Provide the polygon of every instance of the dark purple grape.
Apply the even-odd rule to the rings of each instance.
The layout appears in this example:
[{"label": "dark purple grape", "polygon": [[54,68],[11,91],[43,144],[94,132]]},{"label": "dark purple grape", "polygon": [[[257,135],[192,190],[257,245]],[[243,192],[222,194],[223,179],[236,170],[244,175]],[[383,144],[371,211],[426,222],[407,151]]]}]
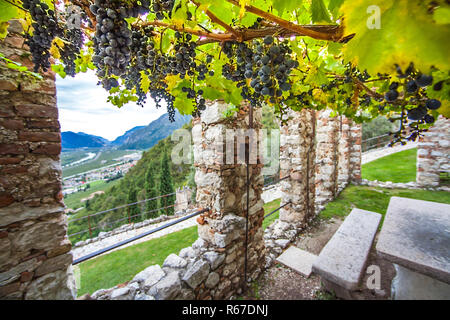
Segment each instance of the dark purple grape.
[{"label": "dark purple grape", "polygon": [[399,95],[398,91],[394,90],[389,90],[385,95],[385,99],[390,102],[391,102],[395,101],[398,97]]},{"label": "dark purple grape", "polygon": [[412,80],[410,80],[406,85],[406,91],[409,93],[415,93],[417,91],[418,87],[416,83],[416,81]]},{"label": "dark purple grape", "polygon": [[434,77],[422,74],[416,79],[417,86],[418,85],[420,87],[425,87],[431,85],[433,81],[433,78]]},{"label": "dark purple grape", "polygon": [[413,109],[409,110],[407,115],[408,119],[415,121],[421,120],[427,113],[426,107],[420,106]]},{"label": "dark purple grape", "polygon": [[429,124],[432,123],[434,123],[435,119],[432,115],[426,114],[423,119],[424,119],[425,122]]},{"label": "dark purple grape", "polygon": [[426,101],[426,107],[431,110],[435,110],[439,108],[440,108],[441,104],[442,103],[438,100],[434,99],[430,99]]}]

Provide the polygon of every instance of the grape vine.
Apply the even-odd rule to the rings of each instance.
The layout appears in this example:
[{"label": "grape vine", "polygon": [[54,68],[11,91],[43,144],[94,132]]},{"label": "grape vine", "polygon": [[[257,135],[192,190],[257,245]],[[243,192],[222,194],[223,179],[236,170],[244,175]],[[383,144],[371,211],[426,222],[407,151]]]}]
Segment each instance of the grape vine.
[{"label": "grape vine", "polygon": [[[327,7],[281,1],[256,2],[192,0],[63,0],[66,5],[70,3],[80,7],[83,21],[79,28],[69,29],[62,24],[70,18],[63,14],[57,15],[44,0],[22,0],[23,8],[29,12],[33,21],[26,41],[31,50],[36,69],[49,70],[53,46],[58,47],[65,74],[72,76],[81,69],[94,68],[101,84],[115,98],[110,101],[120,106],[134,98],[140,106],[145,106],[149,96],[159,108],[165,103],[172,120],[176,108],[183,114],[200,115],[206,108],[206,100],[221,99],[238,107],[243,99],[258,107],[265,104],[273,106],[282,123],[286,121],[285,110],[289,108],[294,110],[331,108],[336,115],[344,115],[358,122],[368,121],[382,114],[398,124],[398,129],[392,135],[392,144],[415,140],[433,124],[440,115],[449,115],[450,76],[446,45],[450,33],[449,24],[438,10],[450,8],[445,1],[412,4],[406,8],[394,2],[385,5],[407,30],[399,35],[394,23],[372,33],[379,32],[379,41],[373,41],[364,19],[360,18],[370,1],[365,0],[353,5],[350,0],[333,2]],[[396,34],[396,44],[392,47],[388,35]]]}]

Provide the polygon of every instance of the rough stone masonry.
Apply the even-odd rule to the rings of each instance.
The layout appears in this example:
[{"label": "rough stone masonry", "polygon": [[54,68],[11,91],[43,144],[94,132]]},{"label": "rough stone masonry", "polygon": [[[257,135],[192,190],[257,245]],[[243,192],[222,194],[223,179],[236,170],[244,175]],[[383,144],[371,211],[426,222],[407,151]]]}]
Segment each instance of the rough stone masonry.
[{"label": "rough stone masonry", "polygon": [[419,141],[417,155],[417,170],[416,181],[420,186],[435,187],[440,186],[440,172],[450,174],[450,120],[440,116],[433,127],[429,129]]},{"label": "rough stone masonry", "polygon": [[[46,73],[43,80],[27,78],[15,71],[0,65],[0,248],[0,299],[73,299],[75,295],[74,283],[71,274],[71,265],[72,261],[71,244],[67,237],[67,219],[64,211],[63,196],[61,190],[61,168],[59,158],[61,147],[60,126],[58,120],[54,74],[50,72]],[[0,45],[0,51],[9,59],[19,62],[32,69],[28,48],[24,43],[21,24],[17,21],[10,21],[9,34]]]}]

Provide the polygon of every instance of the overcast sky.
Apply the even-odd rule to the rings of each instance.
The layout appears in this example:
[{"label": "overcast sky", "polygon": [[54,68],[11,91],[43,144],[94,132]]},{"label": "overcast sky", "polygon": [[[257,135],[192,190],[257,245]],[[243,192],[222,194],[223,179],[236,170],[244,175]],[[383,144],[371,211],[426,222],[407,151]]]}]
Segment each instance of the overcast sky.
[{"label": "overcast sky", "polygon": [[64,80],[58,76],[56,80],[57,92],[57,102],[59,110],[59,119],[61,126],[61,131],[83,132],[103,137],[109,140],[113,140],[135,126],[147,125],[152,121],[158,118],[167,111],[164,107],[156,109],[153,101],[149,99],[143,108],[134,103],[130,103],[119,109],[106,101],[108,94],[101,85],[97,86],[97,78],[93,72],[77,74],[74,78],[67,76]]}]

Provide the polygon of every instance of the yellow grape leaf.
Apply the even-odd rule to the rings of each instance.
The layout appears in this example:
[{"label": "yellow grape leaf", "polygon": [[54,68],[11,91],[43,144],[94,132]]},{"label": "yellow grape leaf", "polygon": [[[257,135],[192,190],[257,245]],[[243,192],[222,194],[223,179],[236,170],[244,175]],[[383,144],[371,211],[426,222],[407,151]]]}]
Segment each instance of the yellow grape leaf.
[{"label": "yellow grape leaf", "polygon": [[3,22],[0,22],[0,39],[4,39],[6,37],[7,33],[7,29],[9,25],[9,23],[5,21],[1,21]]},{"label": "yellow grape leaf", "polygon": [[63,48],[66,41],[58,37],[55,37],[53,41],[54,44],[58,45],[58,47],[62,49]]},{"label": "yellow grape leaf", "polygon": [[312,95],[316,101],[318,101],[322,103],[323,104],[327,104],[327,95],[320,89],[314,89],[312,93]]},{"label": "yellow grape leaf", "polygon": [[56,58],[57,59],[61,58],[60,57],[60,53],[57,47],[53,44],[52,45],[49,51],[52,57]]},{"label": "yellow grape leaf", "polygon": [[146,72],[141,71],[141,88],[145,93],[148,92],[150,84],[150,81],[148,77],[145,73]]},{"label": "yellow grape leaf", "polygon": [[165,79],[165,83],[166,83],[168,87],[167,86],[167,91],[170,92],[173,90],[173,89],[178,83],[181,79],[179,76],[180,75],[168,75]]},{"label": "yellow grape leaf", "polygon": [[239,0],[240,7],[239,18],[240,19],[242,19],[246,11],[245,8],[245,6],[250,4],[251,1],[249,0]]}]

